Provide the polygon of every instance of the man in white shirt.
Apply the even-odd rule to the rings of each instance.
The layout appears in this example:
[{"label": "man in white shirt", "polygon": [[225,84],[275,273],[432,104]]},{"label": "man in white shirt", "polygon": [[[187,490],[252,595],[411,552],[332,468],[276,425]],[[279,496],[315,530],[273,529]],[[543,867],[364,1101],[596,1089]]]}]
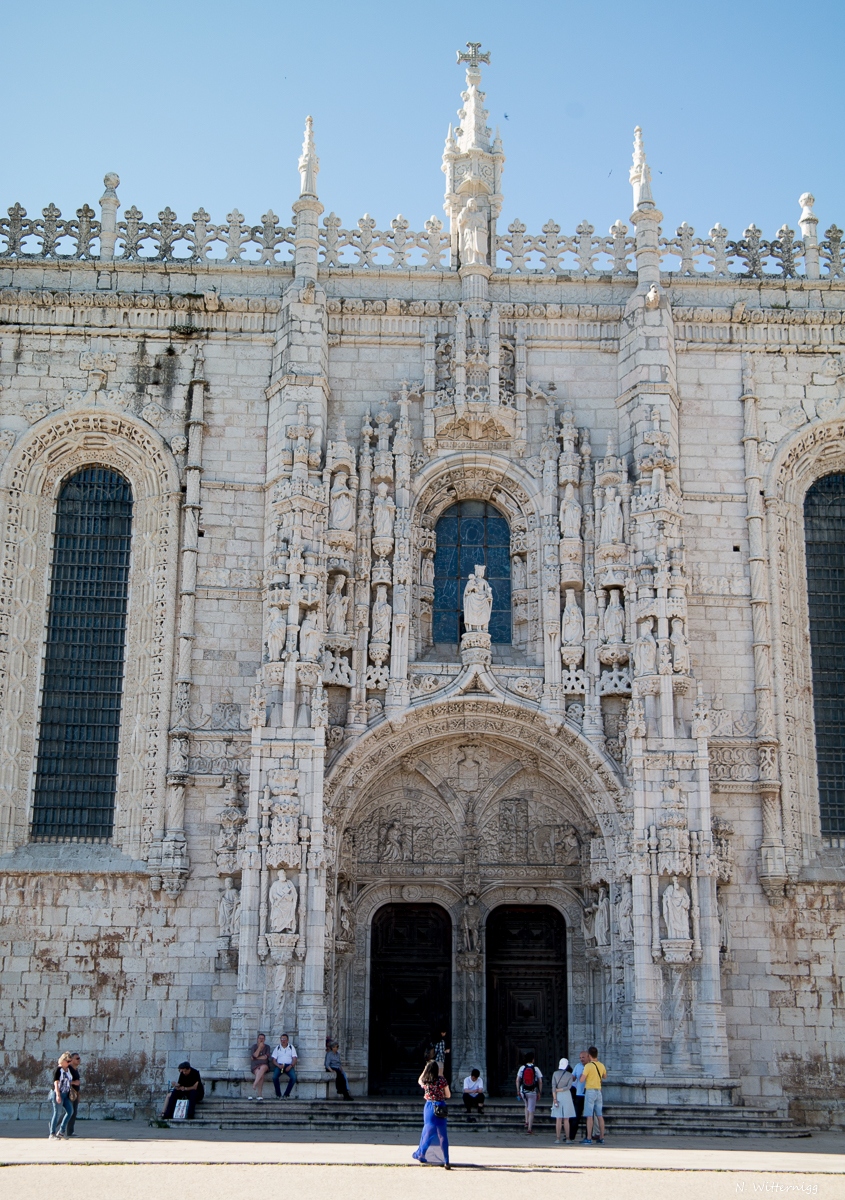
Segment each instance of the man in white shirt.
[{"label": "man in white shirt", "polygon": [[[287,1033],[281,1035],[279,1043],[272,1053],[271,1058],[273,1062],[272,1074],[273,1084],[277,1098],[289,1098],[297,1078],[296,1073],[297,1053],[295,1048],[290,1042]],[[284,1072],[288,1077],[288,1081],[284,1096],[282,1096],[280,1084],[280,1077]]]},{"label": "man in white shirt", "polygon": [[475,1067],[463,1081],[463,1101],[467,1114],[471,1120],[476,1119],[472,1116],[473,1110],[483,1115],[485,1098],[484,1089],[484,1083],[479,1070]]}]

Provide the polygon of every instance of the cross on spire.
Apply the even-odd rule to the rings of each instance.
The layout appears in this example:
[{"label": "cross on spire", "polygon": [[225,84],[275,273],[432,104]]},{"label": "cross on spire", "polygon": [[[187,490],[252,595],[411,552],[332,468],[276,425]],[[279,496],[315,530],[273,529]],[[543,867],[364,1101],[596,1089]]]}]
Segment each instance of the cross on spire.
[{"label": "cross on spire", "polygon": [[474,71],[478,69],[480,63],[490,64],[490,52],[480,52],[481,43],[468,42],[466,43],[469,53],[457,51],[457,64],[467,63],[469,69]]}]

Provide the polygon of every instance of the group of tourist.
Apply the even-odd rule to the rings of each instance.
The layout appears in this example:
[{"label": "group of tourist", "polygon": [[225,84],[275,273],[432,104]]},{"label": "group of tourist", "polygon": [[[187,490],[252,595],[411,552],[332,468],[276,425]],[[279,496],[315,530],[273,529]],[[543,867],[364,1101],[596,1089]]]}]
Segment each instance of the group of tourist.
[{"label": "group of tourist", "polygon": [[[598,1047],[593,1046],[579,1054],[580,1065],[573,1068],[566,1057],[562,1057],[551,1079],[552,1106],[550,1115],[555,1122],[555,1144],[575,1140],[582,1114],[586,1122],[586,1133],[581,1145],[604,1144],[605,1129],[602,1100],[602,1083],[607,1074],[605,1066],[598,1060]],[[424,1125],[419,1145],[412,1155],[420,1164],[438,1164],[450,1170],[447,1119],[451,1090],[445,1074],[445,1052],[440,1059],[430,1057],[417,1081],[424,1094]],[[535,1113],[543,1091],[543,1074],[531,1053],[516,1074],[516,1093],[524,1107],[526,1134],[532,1136]],[[463,1083],[463,1104],[470,1120],[475,1120],[475,1113],[483,1114],[485,1100],[484,1083],[479,1068],[473,1068]]]}]

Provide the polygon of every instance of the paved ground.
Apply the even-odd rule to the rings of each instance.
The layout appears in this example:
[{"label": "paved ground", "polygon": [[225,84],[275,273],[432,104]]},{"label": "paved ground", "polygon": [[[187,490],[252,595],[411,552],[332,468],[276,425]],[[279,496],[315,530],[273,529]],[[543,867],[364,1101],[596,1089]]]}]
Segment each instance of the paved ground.
[{"label": "paved ground", "polygon": [[402,1200],[430,1200],[433,1184],[444,1200],[466,1200],[468,1177],[477,1200],[536,1200],[537,1195],[560,1197],[562,1187],[599,1189],[603,1200],[711,1200],[731,1196],[811,1195],[845,1200],[845,1135],[823,1134],[791,1142],[774,1139],[663,1139],[609,1142],[605,1147],[554,1146],[552,1133],[545,1128],[532,1140],[519,1135],[502,1140],[453,1127],[451,1140],[453,1171],[422,1169],[409,1158],[412,1148],[407,1135],[357,1136],[344,1131],[336,1139],[323,1135],[303,1140],[301,1131],[257,1136],[251,1131],[161,1130],[136,1122],[79,1122],[79,1137],[68,1142],[49,1142],[42,1122],[0,1123],[0,1194],[4,1200],[41,1200],[52,1195],[80,1194],[87,1200],[154,1200],[175,1195],[190,1200],[231,1200],[270,1187],[305,1200],[334,1196],[347,1200],[374,1200],[401,1195]]}]

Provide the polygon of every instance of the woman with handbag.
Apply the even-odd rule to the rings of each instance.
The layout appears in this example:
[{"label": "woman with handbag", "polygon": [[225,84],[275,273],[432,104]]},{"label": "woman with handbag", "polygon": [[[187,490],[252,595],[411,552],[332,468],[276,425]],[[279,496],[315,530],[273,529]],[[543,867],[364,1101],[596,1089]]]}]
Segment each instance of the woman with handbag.
[{"label": "woman with handbag", "polygon": [[413,1152],[413,1157],[422,1164],[431,1163],[450,1169],[447,1124],[447,1106],[445,1101],[452,1097],[446,1078],[441,1074],[436,1061],[430,1061],[425,1067],[417,1083],[423,1088],[425,1100],[424,1113],[424,1125],[418,1149]]}]

